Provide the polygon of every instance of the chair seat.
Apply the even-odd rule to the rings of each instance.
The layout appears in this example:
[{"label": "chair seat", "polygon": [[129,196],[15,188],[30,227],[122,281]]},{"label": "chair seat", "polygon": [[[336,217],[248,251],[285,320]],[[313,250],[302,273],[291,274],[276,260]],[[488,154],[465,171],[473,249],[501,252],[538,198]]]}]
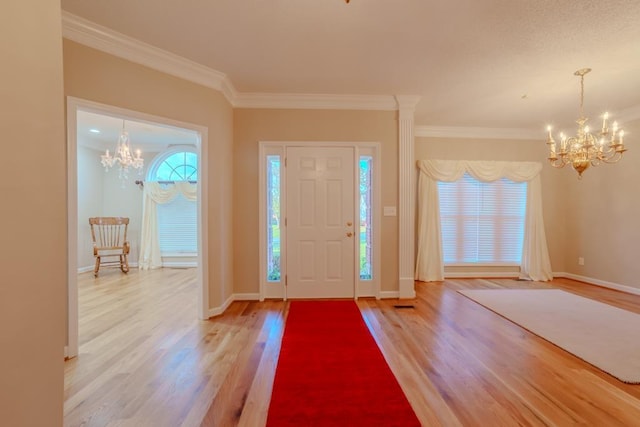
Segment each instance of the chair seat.
[{"label": "chair seat", "polygon": [[[123,248],[98,248],[97,250],[99,255],[102,256],[110,256],[119,255],[123,254]],[[128,253],[128,250],[124,251]]]}]

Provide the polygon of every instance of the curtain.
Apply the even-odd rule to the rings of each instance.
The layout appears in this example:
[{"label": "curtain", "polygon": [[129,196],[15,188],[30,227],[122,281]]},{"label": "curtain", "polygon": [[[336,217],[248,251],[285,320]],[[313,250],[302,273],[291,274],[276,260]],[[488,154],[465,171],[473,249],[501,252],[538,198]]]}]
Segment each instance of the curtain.
[{"label": "curtain", "polygon": [[525,228],[520,278],[529,280],[548,281],[553,279],[546,238],[544,227],[542,204],[542,194],[540,177],[538,173],[533,179],[528,182],[527,199],[527,210],[525,214]]},{"label": "curtain", "polygon": [[415,278],[422,281],[444,281],[444,266],[442,250],[439,201],[437,181],[451,182],[458,181],[466,172],[478,181],[487,182],[498,180],[504,177],[515,182],[527,182],[527,208],[525,216],[524,238],[520,277],[524,279],[546,281],[553,279],[544,229],[540,176],[542,165],[537,162],[466,161],[423,160],[416,162],[419,169],[418,198],[418,243]]},{"label": "curtain", "polygon": [[170,184],[163,188],[159,183],[150,181],[144,183],[143,202],[143,207],[139,261],[138,265],[140,269],[153,269],[162,267],[162,262],[159,241],[159,235],[157,215],[157,204],[163,204],[171,202],[178,194],[182,194],[189,201],[197,201],[197,185],[188,182],[180,181]]}]

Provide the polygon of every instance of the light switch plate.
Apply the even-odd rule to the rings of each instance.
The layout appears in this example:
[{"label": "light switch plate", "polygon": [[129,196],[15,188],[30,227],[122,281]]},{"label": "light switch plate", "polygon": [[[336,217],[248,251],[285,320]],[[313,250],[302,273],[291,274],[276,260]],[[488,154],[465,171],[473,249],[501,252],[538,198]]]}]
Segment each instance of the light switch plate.
[{"label": "light switch plate", "polygon": [[395,206],[384,206],[383,211],[383,215],[386,216],[395,216],[397,215],[396,208]]}]

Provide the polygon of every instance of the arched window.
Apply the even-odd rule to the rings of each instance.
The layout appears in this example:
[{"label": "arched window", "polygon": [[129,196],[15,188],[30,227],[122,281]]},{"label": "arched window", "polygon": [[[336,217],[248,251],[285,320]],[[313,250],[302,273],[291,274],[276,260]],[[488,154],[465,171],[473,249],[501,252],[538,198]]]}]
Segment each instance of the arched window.
[{"label": "arched window", "polygon": [[[186,199],[179,193],[176,198],[169,203],[157,205],[159,240],[162,257],[193,257],[197,255],[197,203]],[[195,147],[189,146],[177,146],[161,152],[154,160],[149,169],[147,176],[147,181],[157,181],[165,185],[170,185],[174,182],[179,181],[197,182],[198,172],[198,157]]]},{"label": "arched window", "polygon": [[179,147],[165,151],[158,156],[150,169],[149,180],[158,181],[197,181],[198,166],[197,165],[197,154],[194,148],[190,147]]}]

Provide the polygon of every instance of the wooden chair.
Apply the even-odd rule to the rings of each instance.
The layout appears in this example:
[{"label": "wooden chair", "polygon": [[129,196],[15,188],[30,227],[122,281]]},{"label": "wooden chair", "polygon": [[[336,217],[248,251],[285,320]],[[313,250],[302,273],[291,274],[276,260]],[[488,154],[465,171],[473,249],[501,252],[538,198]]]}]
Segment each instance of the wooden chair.
[{"label": "wooden chair", "polygon": [[[123,217],[91,217],[89,221],[93,243],[93,252],[96,259],[94,272],[94,276],[97,277],[101,265],[106,267],[113,266],[118,267],[126,274],[129,270],[128,260],[127,258],[130,251],[130,245],[127,239],[127,231],[129,222],[129,218]],[[117,260],[112,259],[117,256]]]}]

